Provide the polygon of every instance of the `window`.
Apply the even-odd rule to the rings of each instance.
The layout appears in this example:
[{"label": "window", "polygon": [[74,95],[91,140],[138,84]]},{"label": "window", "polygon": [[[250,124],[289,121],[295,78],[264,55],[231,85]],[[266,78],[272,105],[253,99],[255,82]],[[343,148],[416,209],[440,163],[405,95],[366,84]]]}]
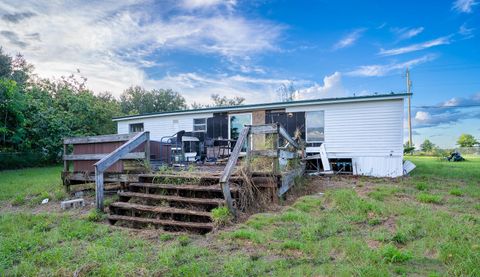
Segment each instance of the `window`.
[{"label": "window", "polygon": [[130,133],[141,132],[145,131],[144,130],[144,124],[142,123],[134,123],[136,124],[131,124],[129,125]]},{"label": "window", "polygon": [[206,118],[195,118],[197,119],[193,119],[193,131],[196,132],[205,132],[207,131],[207,127],[206,122],[207,122]]},{"label": "window", "polygon": [[[246,113],[244,114],[235,114],[229,115],[229,139],[236,140],[239,138],[240,134],[243,129],[245,125],[251,125],[252,123],[252,114],[250,113]],[[241,152],[246,152],[247,148],[247,142],[245,142],[245,144],[242,148]]]},{"label": "window", "polygon": [[323,142],[324,140],[324,111],[314,111],[310,112],[306,112],[306,141],[309,142]]}]

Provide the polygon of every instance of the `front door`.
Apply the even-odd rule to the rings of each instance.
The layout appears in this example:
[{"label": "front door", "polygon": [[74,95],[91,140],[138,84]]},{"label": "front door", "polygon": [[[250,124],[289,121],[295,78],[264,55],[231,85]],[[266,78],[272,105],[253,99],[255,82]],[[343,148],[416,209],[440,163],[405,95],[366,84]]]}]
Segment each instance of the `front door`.
[{"label": "front door", "polygon": [[[244,113],[240,114],[230,114],[229,117],[229,139],[236,140],[237,140],[239,136],[245,125],[251,125],[252,123],[252,114],[250,113]],[[242,149],[241,153],[242,152],[246,152],[246,142]]]}]

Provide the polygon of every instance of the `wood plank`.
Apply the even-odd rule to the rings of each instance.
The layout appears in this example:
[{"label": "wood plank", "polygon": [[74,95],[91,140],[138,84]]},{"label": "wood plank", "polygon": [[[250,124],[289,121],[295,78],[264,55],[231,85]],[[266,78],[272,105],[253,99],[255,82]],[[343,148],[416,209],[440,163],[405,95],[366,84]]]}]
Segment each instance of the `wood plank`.
[{"label": "wood plank", "polygon": [[305,170],[305,164],[301,164],[298,168],[292,170],[282,175],[282,184],[277,194],[280,197],[284,194],[294,185],[294,181],[297,176],[302,176]]},{"label": "wood plank", "polygon": [[250,128],[250,134],[267,134],[278,133],[278,126],[275,122],[274,124],[270,124],[254,125],[248,125]]},{"label": "wood plank", "polygon": [[250,152],[252,156],[258,156],[273,157],[277,157],[277,150],[273,149],[266,149],[264,150],[254,150]]},{"label": "wood plank", "polygon": [[127,154],[149,139],[149,132],[143,132],[137,134],[133,137],[127,142],[109,154],[96,163],[94,164],[97,169],[102,172],[109,168],[112,165]]},{"label": "wood plank", "polygon": [[[118,173],[104,172],[104,182],[133,182],[138,181],[138,175],[134,174]],[[95,176],[94,172],[62,172],[62,178],[68,181],[79,181],[94,182],[95,180]],[[70,185],[74,185],[76,184],[72,184]]]},{"label": "wood plank", "polygon": [[103,176],[103,171],[98,171],[96,167],[95,169],[95,177],[96,191],[95,189],[96,195],[96,206],[99,211],[103,212],[104,206],[104,178],[103,180],[104,174]]},{"label": "wood plank", "polygon": [[230,190],[229,181],[234,168],[236,164],[242,148],[247,138],[250,131],[250,126],[245,126],[242,130],[237,141],[228,161],[226,166],[220,178],[220,183],[222,187],[224,198],[231,213],[236,217],[236,211],[233,205],[233,202]]},{"label": "wood plank", "polygon": [[[221,192],[222,190],[220,185],[211,185],[207,186],[201,185],[183,185],[185,184],[179,185],[170,184],[142,183],[132,183],[128,185],[131,187],[151,188],[158,189],[164,189],[181,190],[198,191],[217,192]],[[239,190],[236,188],[231,188],[232,193]]]},{"label": "wood plank", "polygon": [[279,134],[283,137],[293,146],[298,149],[299,147],[299,146],[294,140],[281,125],[279,128]]},{"label": "wood plank", "polygon": [[280,149],[280,154],[279,158],[284,159],[293,159],[297,157],[297,153],[295,152],[284,150]]},{"label": "wood plank", "polygon": [[175,196],[166,195],[148,194],[143,193],[125,192],[120,192],[117,194],[121,197],[125,197],[138,198],[156,200],[163,200],[171,202],[179,202],[196,204],[219,205],[221,205],[225,203],[224,199],[205,198],[194,198]]},{"label": "wood plank", "polygon": [[146,212],[150,212],[162,214],[179,214],[199,216],[211,218],[211,213],[209,212],[191,210],[168,207],[154,206],[144,205],[132,203],[122,202],[114,202],[109,206],[116,208],[141,211]]},{"label": "wood plank", "polygon": [[78,137],[74,137],[64,138],[64,144],[88,144],[97,143],[112,142],[127,141],[137,133],[131,133],[129,134],[118,134],[106,135],[94,136]]},{"label": "wood plank", "polygon": [[331,170],[330,164],[328,159],[326,150],[325,145],[325,143],[322,143],[320,147],[320,154],[323,168],[325,172],[330,172]]},{"label": "wood plank", "polygon": [[[100,160],[110,154],[106,153],[104,154],[88,154],[64,155],[63,158],[64,161],[73,161],[94,160]],[[143,159],[147,156],[145,156],[145,152],[135,152],[131,153],[128,153],[123,157],[119,159],[123,160],[128,160]]]},{"label": "wood plank", "polygon": [[212,223],[189,222],[176,221],[172,220],[162,220],[150,218],[145,218],[135,217],[116,215],[109,215],[107,218],[112,221],[128,221],[147,224],[152,224],[164,226],[171,226],[187,228],[195,229],[212,230],[214,226]]}]

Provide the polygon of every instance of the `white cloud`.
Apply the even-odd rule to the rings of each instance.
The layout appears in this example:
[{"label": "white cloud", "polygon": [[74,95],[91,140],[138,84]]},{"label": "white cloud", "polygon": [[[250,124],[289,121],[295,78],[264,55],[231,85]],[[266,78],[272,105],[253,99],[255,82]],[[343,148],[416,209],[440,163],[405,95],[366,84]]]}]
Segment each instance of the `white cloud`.
[{"label": "white cloud", "polygon": [[334,48],[335,50],[345,48],[351,46],[356,43],[356,42],[361,36],[365,30],[366,29],[358,29],[353,31],[344,37],[333,46],[333,50]]},{"label": "white cloud", "polygon": [[422,50],[441,45],[449,44],[451,43],[450,38],[452,36],[444,36],[446,37],[442,37],[432,40],[421,43],[409,45],[410,46],[384,50],[386,49],[381,49],[379,53],[380,55],[387,56],[398,55]]},{"label": "white cloud", "polygon": [[214,6],[224,5],[228,7],[232,7],[236,5],[236,0],[183,0],[182,2],[182,6],[188,9],[206,8],[210,8]]},{"label": "white cloud", "polygon": [[366,65],[360,66],[356,69],[352,71],[345,73],[350,76],[363,77],[375,77],[384,76],[390,73],[405,69],[406,67],[410,67],[434,60],[437,57],[434,55],[425,55],[425,56],[400,63],[394,63],[382,65]]},{"label": "white cloud", "polygon": [[464,38],[465,39],[469,39],[474,37],[474,35],[473,33],[475,29],[473,28],[468,28],[466,22],[459,27],[458,34],[462,35]]},{"label": "white cloud", "polygon": [[336,72],[331,75],[324,77],[323,81],[323,85],[318,84],[316,83],[309,87],[297,90],[295,93],[295,100],[312,99],[328,98],[343,97],[347,95],[347,91],[343,86],[341,80],[341,72]]},{"label": "white cloud", "polygon": [[196,73],[180,73],[182,74],[169,75],[157,80],[149,80],[144,84],[148,88],[171,88],[181,92],[190,104],[194,102],[205,104],[210,103],[210,95],[214,93],[229,97],[239,96],[245,98],[247,103],[257,103],[279,101],[278,93],[275,91],[283,84],[291,82],[292,80],[282,79],[257,78],[240,75],[228,75],[224,74],[208,75],[203,75]]},{"label": "white cloud", "polygon": [[420,122],[425,122],[431,119],[431,115],[427,112],[422,111],[418,111],[415,116],[415,120],[419,121]]},{"label": "white cloud", "polygon": [[474,0],[455,0],[453,4],[452,9],[456,10],[457,12],[466,13],[470,13],[473,11],[473,7],[479,3]]},{"label": "white cloud", "polygon": [[[0,2],[0,30],[5,32],[0,34],[4,50],[12,54],[21,53],[36,67],[36,71],[40,76],[47,77],[67,75],[80,69],[82,76],[88,77],[88,86],[97,91],[110,91],[117,95],[130,85],[142,85],[151,81],[145,72],[145,68],[165,64],[164,60],[151,61],[149,55],[158,52],[187,51],[200,54],[211,54],[224,61],[235,60],[240,64],[250,56],[269,51],[277,51],[277,42],[284,27],[265,21],[248,19],[232,13],[225,13],[220,10],[189,13],[175,5],[162,4],[160,9],[154,2],[146,0],[112,1],[96,2],[94,10],[82,1],[53,1],[41,2],[30,0],[18,5],[17,1],[11,0]],[[223,5],[213,1],[190,1],[190,5]],[[235,1],[226,1],[232,5]]]},{"label": "white cloud", "polygon": [[397,34],[399,40],[403,40],[408,39],[414,37],[418,35],[424,31],[424,27],[419,27],[415,28],[396,28],[392,29],[395,34]]}]

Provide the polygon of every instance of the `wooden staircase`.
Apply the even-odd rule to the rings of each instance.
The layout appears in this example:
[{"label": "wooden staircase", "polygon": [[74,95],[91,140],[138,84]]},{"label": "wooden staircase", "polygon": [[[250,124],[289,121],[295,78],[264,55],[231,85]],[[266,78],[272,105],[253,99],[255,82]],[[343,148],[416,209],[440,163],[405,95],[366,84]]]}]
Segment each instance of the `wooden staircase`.
[{"label": "wooden staircase", "polygon": [[[215,208],[225,204],[223,193],[217,176],[205,176],[200,178],[177,175],[173,176],[166,174],[161,175],[140,175],[138,182],[129,184],[127,191],[118,192],[119,201],[111,204],[108,219],[111,224],[121,224],[128,227],[141,228],[150,226],[168,231],[189,231],[199,233],[205,233],[211,231],[214,227],[210,211]],[[234,198],[238,197],[238,190],[237,186],[231,186],[230,191]]]}]

